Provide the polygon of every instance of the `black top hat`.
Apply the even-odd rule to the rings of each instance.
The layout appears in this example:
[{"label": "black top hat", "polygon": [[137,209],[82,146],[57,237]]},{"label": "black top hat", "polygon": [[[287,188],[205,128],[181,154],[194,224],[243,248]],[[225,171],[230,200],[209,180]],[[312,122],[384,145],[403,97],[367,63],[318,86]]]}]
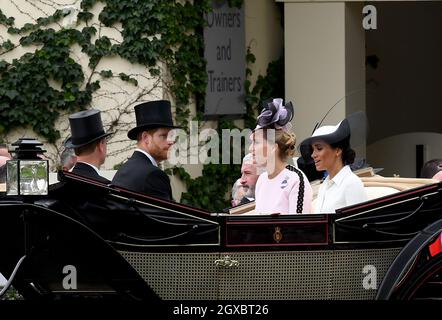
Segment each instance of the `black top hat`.
[{"label": "black top hat", "polygon": [[129,139],[133,140],[137,140],[137,136],[139,132],[150,129],[159,128],[180,128],[173,124],[171,109],[171,105],[169,101],[165,100],[154,101],[146,102],[139,104],[135,106],[135,110],[136,120],[137,126],[129,131],[128,134]]},{"label": "black top hat", "polygon": [[302,157],[306,160],[310,160],[312,151],[312,143],[315,141],[321,140],[329,144],[334,144],[342,142],[349,143],[351,134],[349,122],[347,119],[345,119],[335,126],[322,126],[314,131],[311,137],[304,140],[300,145],[300,149]]},{"label": "black top hat", "polygon": [[69,116],[69,119],[71,131],[71,137],[66,140],[64,144],[66,148],[76,148],[81,147],[105,137],[111,134],[104,131],[101,119],[100,111],[95,109],[91,109],[89,110],[81,111],[73,114]]}]

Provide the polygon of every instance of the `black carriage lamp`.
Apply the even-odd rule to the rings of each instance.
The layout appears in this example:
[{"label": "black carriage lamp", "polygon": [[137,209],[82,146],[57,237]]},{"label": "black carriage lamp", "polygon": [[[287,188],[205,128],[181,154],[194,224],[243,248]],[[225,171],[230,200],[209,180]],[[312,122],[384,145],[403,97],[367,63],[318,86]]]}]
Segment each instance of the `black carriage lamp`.
[{"label": "black carriage lamp", "polygon": [[14,155],[13,159],[6,162],[7,168],[6,191],[6,195],[48,195],[49,177],[49,165],[48,160],[42,159],[38,156],[47,151],[40,148],[43,144],[37,140],[32,138],[21,138],[11,145],[16,147],[15,150],[10,150],[10,153]]}]

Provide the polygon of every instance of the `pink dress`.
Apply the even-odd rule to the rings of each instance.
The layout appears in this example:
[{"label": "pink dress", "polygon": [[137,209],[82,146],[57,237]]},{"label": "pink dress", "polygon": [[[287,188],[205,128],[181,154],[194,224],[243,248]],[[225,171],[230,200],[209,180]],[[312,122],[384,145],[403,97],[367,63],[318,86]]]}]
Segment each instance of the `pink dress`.
[{"label": "pink dress", "polygon": [[[264,214],[279,213],[283,214],[292,213],[297,213],[298,204],[298,198],[300,183],[298,172],[284,169],[275,177],[269,180],[267,172],[265,172],[259,176],[256,186],[255,195],[256,202],[255,213],[258,214]],[[303,177],[304,185],[304,195],[302,205],[302,213],[311,213],[312,209],[312,189],[308,180],[302,171],[298,170]]]}]

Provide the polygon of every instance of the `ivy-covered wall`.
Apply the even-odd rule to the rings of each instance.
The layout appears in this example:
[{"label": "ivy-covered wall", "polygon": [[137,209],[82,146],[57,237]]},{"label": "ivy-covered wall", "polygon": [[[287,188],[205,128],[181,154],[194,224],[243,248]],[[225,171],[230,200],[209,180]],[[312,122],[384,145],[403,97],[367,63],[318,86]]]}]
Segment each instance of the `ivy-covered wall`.
[{"label": "ivy-covered wall", "polygon": [[127,129],[133,126],[133,106],[136,101],[166,98],[172,99],[176,108],[176,120],[184,126],[189,117],[189,106],[195,96],[204,94],[206,80],[205,63],[201,55],[203,45],[202,38],[195,35],[195,31],[203,27],[203,13],[209,9],[207,0],[186,1],[150,0],[141,1],[119,0],[46,1],[4,0],[0,9],[0,139],[9,142],[33,130],[44,142],[52,145],[48,156],[53,160],[57,160],[62,142],[69,133],[66,114],[92,107],[102,110],[106,127],[117,133],[109,147],[109,160],[105,167],[111,168],[128,156],[126,150],[131,147],[125,136]]},{"label": "ivy-covered wall", "polygon": [[[105,169],[112,169],[114,165],[123,162],[131,153],[135,144],[127,139],[126,133],[134,124],[133,105],[138,101],[166,98],[172,100],[176,110],[176,121],[184,127],[190,119],[202,119],[206,76],[201,31],[204,25],[203,13],[209,10],[210,0],[139,0],[35,0],[3,0],[0,11],[0,140],[11,143],[21,136],[37,134],[48,151],[47,155],[55,164],[63,148],[62,143],[69,133],[67,114],[91,107],[100,109],[106,128],[116,133],[109,143]],[[269,45],[257,27],[263,27],[262,6],[276,6],[272,0],[228,0],[232,6],[246,5],[250,28],[246,32],[246,40],[251,49],[247,56],[248,65],[247,100],[248,113],[241,122],[224,119],[207,124],[217,129],[232,128],[236,125],[254,127],[258,103],[261,97],[283,96],[283,76],[282,59],[267,66],[271,56],[277,57],[274,49],[272,54],[262,54]],[[239,176],[240,165],[209,165],[189,170],[189,166],[171,169],[173,189],[187,190],[180,201],[217,212],[230,204],[225,195]],[[200,178],[194,174],[199,172],[203,173]]]}]

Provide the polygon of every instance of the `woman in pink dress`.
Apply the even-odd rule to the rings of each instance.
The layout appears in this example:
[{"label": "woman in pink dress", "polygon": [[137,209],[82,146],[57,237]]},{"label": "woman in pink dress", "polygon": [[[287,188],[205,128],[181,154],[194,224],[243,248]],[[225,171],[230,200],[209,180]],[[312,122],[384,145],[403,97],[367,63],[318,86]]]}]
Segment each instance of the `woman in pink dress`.
[{"label": "woman in pink dress", "polygon": [[255,214],[273,214],[278,213],[282,214],[293,213],[310,213],[312,202],[312,189],[307,178],[302,171],[292,166],[288,165],[287,160],[293,157],[295,153],[296,136],[290,132],[290,122],[293,117],[293,107],[291,103],[283,105],[282,99],[274,99],[271,101],[265,101],[263,110],[258,118],[258,124],[252,135],[252,143],[250,150],[257,166],[265,171],[259,177],[256,185],[255,196],[256,201]]}]

